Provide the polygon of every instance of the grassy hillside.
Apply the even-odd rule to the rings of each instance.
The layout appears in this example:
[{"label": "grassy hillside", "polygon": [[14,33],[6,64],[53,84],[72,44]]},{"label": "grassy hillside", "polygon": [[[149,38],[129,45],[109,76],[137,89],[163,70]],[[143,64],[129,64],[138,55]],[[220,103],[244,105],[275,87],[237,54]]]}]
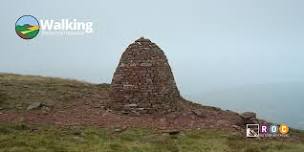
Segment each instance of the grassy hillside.
[{"label": "grassy hillside", "polygon": [[[146,128],[136,127],[122,128],[129,124],[140,124],[148,121],[147,117],[143,117],[144,120],[136,121],[130,121],[140,117],[124,116],[110,114],[98,106],[91,103],[97,103],[101,104],[109,99],[108,92],[110,88],[108,84],[93,84],[72,80],[35,76],[27,76],[11,74],[0,74],[0,119],[0,138],[0,152],[108,152],[202,152],[206,151],[217,152],[304,152],[304,132],[293,130],[290,131],[290,138],[270,139],[249,139],[244,137],[243,132],[230,130],[226,128],[224,132],[222,128],[227,122],[220,126],[221,129],[202,129],[182,130],[173,135],[166,133],[160,128]],[[35,102],[39,102],[53,107],[51,111],[44,112],[40,110],[26,110],[28,106]],[[81,103],[67,108],[61,108],[79,101]],[[55,125],[50,122],[61,122],[69,125]],[[217,120],[204,121],[199,127],[203,125]],[[95,124],[109,124],[103,128]],[[69,123],[70,118],[75,122],[81,121],[81,123]],[[216,114],[224,111],[216,110],[211,110]],[[204,108],[205,117],[208,109]],[[200,120],[196,117],[194,121],[198,122]],[[83,121],[92,123],[83,124]],[[169,119],[174,119],[171,115]],[[31,124],[26,122],[36,122]],[[187,117],[183,122],[190,118]],[[167,121],[165,118],[160,120]],[[125,122],[122,120],[130,120]],[[221,115],[214,115],[218,117]],[[154,118],[151,120],[158,120]]]},{"label": "grassy hillside", "polygon": [[15,152],[43,152],[55,152],[64,151],[79,152],[83,151],[94,152],[174,152],[201,152],[205,151],[222,152],[303,152],[304,148],[304,135],[301,141],[294,142],[279,140],[261,140],[244,138],[231,132],[227,132],[216,130],[198,130],[183,132],[177,135],[171,135],[152,130],[142,129],[130,129],[120,132],[115,132],[115,129],[109,129],[86,127],[57,128],[55,127],[30,127],[23,125],[1,125],[0,126],[0,152],[4,152],[8,151]]},{"label": "grassy hillside", "polygon": [[6,74],[0,73],[0,107],[7,109],[13,109],[24,110],[30,104],[34,102],[39,102],[50,105],[61,105],[68,104],[72,102],[77,100],[88,101],[93,101],[100,102],[106,99],[109,86],[108,84],[102,84],[98,85],[74,80],[70,80],[58,78],[54,78],[37,76],[29,76],[10,74]]},{"label": "grassy hillside", "polygon": [[15,27],[17,28],[15,28],[19,36],[23,37],[21,38],[25,38],[27,39],[35,37],[38,34],[39,30],[39,26],[35,25],[32,25],[26,24],[22,26],[18,25]]}]

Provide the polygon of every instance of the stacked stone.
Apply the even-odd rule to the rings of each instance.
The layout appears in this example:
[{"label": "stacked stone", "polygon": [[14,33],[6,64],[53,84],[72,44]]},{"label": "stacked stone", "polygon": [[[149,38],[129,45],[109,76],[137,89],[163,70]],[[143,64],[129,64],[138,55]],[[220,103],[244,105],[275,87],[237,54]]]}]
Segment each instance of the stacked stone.
[{"label": "stacked stone", "polygon": [[118,66],[114,74],[111,85],[111,90],[110,94],[112,101],[108,104],[108,108],[118,111],[122,111],[125,113],[164,113],[176,111],[178,108],[178,102],[180,98],[180,95],[177,87],[167,59],[163,51],[154,43],[149,40],[142,37],[129,45],[125,52],[122,55]]}]

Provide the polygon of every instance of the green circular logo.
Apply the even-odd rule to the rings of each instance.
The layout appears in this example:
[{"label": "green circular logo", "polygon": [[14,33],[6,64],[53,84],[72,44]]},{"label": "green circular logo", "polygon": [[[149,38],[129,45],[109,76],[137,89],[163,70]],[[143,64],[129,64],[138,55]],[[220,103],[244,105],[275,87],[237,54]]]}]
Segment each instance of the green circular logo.
[{"label": "green circular logo", "polygon": [[16,21],[15,26],[15,30],[18,36],[22,38],[23,39],[32,39],[38,35],[40,27],[39,24],[38,20],[33,16],[31,15],[23,15]]}]

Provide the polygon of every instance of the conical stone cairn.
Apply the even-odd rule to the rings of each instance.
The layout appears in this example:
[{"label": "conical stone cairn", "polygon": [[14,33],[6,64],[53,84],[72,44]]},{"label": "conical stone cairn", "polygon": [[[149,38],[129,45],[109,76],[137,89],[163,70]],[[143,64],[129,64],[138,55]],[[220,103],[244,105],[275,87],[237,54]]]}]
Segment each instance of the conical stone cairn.
[{"label": "conical stone cairn", "polygon": [[140,114],[163,113],[173,112],[179,110],[179,103],[181,98],[170,67],[167,59],[163,51],[154,43],[153,43],[148,39],[141,37],[133,43],[129,45],[122,55],[120,61],[112,79],[110,95],[111,99],[107,106],[109,109],[122,112],[127,114],[130,113]]}]

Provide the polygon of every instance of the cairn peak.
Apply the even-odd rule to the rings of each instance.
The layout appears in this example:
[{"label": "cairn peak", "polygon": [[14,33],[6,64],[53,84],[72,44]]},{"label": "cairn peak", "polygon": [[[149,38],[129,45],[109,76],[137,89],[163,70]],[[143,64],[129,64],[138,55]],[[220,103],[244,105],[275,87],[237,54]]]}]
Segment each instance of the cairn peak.
[{"label": "cairn peak", "polygon": [[145,38],[141,37],[131,44],[130,44],[122,55],[120,61],[112,79],[110,96],[112,101],[108,103],[108,108],[129,113],[151,113],[158,112],[162,113],[171,112],[178,110],[178,104],[180,97],[180,95],[167,59],[164,53],[156,44]]},{"label": "cairn peak", "polygon": [[151,40],[143,37],[138,38],[140,39],[135,40],[135,42],[145,42],[152,43]]}]

